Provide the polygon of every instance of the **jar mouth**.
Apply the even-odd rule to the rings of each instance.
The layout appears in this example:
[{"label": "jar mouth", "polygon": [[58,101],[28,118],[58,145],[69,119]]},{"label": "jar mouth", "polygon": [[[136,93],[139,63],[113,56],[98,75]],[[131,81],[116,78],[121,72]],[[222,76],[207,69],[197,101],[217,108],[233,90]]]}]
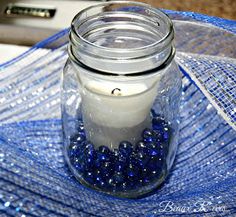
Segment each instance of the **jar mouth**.
[{"label": "jar mouth", "polygon": [[[173,25],[168,16],[159,10],[152,7],[144,3],[128,1],[111,1],[88,7],[77,14],[74,18],[71,25],[70,40],[71,48],[77,59],[84,64],[93,68],[107,72],[115,71],[110,68],[112,62],[117,61],[124,64],[133,63],[137,62],[141,59],[140,65],[146,64],[148,65],[153,64],[153,60],[156,59],[155,66],[148,66],[140,71],[146,71],[155,68],[160,65],[165,61],[171,52],[171,48],[174,35]],[[137,69],[126,67],[128,73],[137,72]],[[104,66],[97,62],[100,59],[106,62]],[[117,72],[126,70],[123,67],[122,70],[115,69]],[[96,62],[96,67],[92,65]]]}]

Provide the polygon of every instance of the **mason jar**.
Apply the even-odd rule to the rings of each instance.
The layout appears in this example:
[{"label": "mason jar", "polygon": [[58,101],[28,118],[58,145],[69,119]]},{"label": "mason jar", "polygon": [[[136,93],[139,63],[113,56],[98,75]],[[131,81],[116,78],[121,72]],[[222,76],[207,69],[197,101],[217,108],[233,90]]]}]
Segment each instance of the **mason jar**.
[{"label": "mason jar", "polygon": [[164,181],[174,161],[178,143],[179,104],[181,91],[181,75],[174,60],[175,50],[173,42],[174,36],[173,24],[166,14],[148,5],[142,3],[125,1],[116,1],[103,3],[87,8],[76,15],[72,22],[68,49],[69,57],[64,69],[62,87],[62,109],[64,149],[66,160],[72,172],[81,184],[101,192],[120,197],[133,198],[141,197],[155,189]]}]

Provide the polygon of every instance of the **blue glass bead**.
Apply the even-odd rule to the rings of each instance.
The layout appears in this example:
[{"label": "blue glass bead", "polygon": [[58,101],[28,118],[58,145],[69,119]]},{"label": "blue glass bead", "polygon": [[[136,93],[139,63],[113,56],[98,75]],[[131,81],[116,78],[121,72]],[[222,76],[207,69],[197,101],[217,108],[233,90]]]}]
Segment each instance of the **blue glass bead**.
[{"label": "blue glass bead", "polygon": [[118,172],[120,172],[124,170],[126,166],[126,162],[122,161],[118,161],[120,160],[117,161],[113,164],[116,164],[114,166],[114,170]]},{"label": "blue glass bead", "polygon": [[167,153],[166,154],[167,150],[166,151],[161,143],[158,147],[159,155],[160,159],[163,159],[164,157]]},{"label": "blue glass bead", "polygon": [[96,153],[96,152],[92,143],[88,142],[85,146],[85,154],[90,156],[94,158],[94,157]]},{"label": "blue glass bead", "polygon": [[96,176],[96,182],[98,183],[102,180],[101,176]]},{"label": "blue glass bead", "polygon": [[104,187],[105,186],[105,182],[102,177],[97,176],[95,182],[96,185],[100,187]]},{"label": "blue glass bead", "polygon": [[121,189],[124,191],[129,190],[129,186],[128,182],[126,182],[124,181],[121,186]]},{"label": "blue glass bead", "polygon": [[152,120],[153,129],[156,130],[162,130],[166,124],[163,118],[159,117],[154,117]]},{"label": "blue glass bead", "polygon": [[153,137],[146,137],[148,138],[144,138],[143,141],[146,142],[154,142],[155,140],[155,138]]},{"label": "blue glass bead", "polygon": [[97,157],[98,161],[102,162],[107,161],[109,161],[111,159],[112,155],[112,154],[109,148],[105,146],[100,146],[97,152]]},{"label": "blue glass bead", "polygon": [[113,163],[111,162],[103,162],[100,167],[100,170],[103,177],[107,177],[111,175],[112,174],[114,170]]},{"label": "blue glass bead", "polygon": [[127,167],[128,163],[129,156],[121,154],[120,152],[118,158],[115,162],[114,165],[115,170],[118,171],[118,172],[123,170]]},{"label": "blue glass bead", "polygon": [[[97,155],[97,159],[99,162],[103,162],[108,161],[110,160],[110,156],[104,153],[102,153],[98,152]],[[99,164],[98,161],[97,163]]]},{"label": "blue glass bead", "polygon": [[112,177],[109,181],[109,182],[114,183],[117,185],[119,185],[123,183],[124,179],[124,177],[122,173],[121,172],[117,172],[115,173],[114,173]]},{"label": "blue glass bead", "polygon": [[86,137],[83,135],[78,134],[74,135],[71,139],[71,142],[75,144],[80,144],[86,140]]},{"label": "blue glass bead", "polygon": [[157,148],[161,148],[160,147],[162,144],[163,143],[159,140],[157,141],[155,141],[155,145]]},{"label": "blue glass bead", "polygon": [[137,158],[136,158],[138,161],[139,167],[144,168],[142,167],[146,167],[145,166],[149,160],[149,155],[145,152],[141,150],[142,151],[140,151],[136,154]]},{"label": "blue glass bead", "polygon": [[117,172],[123,172],[127,166],[128,164],[128,157],[125,157],[119,154],[118,158],[114,161],[114,171]]},{"label": "blue glass bead", "polygon": [[159,154],[157,153],[159,153],[157,149],[150,149],[149,153],[151,156],[155,156]]},{"label": "blue glass bead", "polygon": [[148,177],[148,174],[149,172],[146,167],[144,169],[143,167],[140,171],[141,177]]},{"label": "blue glass bead", "polygon": [[70,157],[77,155],[80,151],[80,149],[78,145],[76,144],[74,144],[72,143],[69,148],[68,151],[69,158]]},{"label": "blue glass bead", "polygon": [[133,147],[131,143],[127,141],[122,141],[119,146],[119,150],[120,154],[124,156],[124,157],[128,157],[132,152],[133,151]]},{"label": "blue glass bead", "polygon": [[146,145],[143,141],[139,141],[136,145],[136,149],[137,151],[141,150],[146,149]]},{"label": "blue glass bead", "polygon": [[132,180],[136,180],[137,178],[138,172],[138,168],[137,168],[131,164],[132,165],[129,165],[126,171],[128,179]]},{"label": "blue glass bead", "polygon": [[151,178],[154,177],[152,178],[157,177],[160,175],[161,171],[162,170],[155,170],[151,171]]},{"label": "blue glass bead", "polygon": [[155,171],[151,171],[149,177],[148,177],[150,181],[156,180],[160,177],[161,171],[162,170],[153,170]]},{"label": "blue glass bead", "polygon": [[76,163],[78,164],[74,164],[76,165],[74,166],[77,171],[81,172],[85,171],[84,170],[83,166],[79,163]]},{"label": "blue glass bead", "polygon": [[95,160],[96,155],[96,151],[93,149],[89,150],[88,151],[86,154],[92,158],[94,158]]},{"label": "blue glass bead", "polygon": [[98,154],[97,153],[95,160],[95,166],[96,168],[100,168],[101,167],[102,161],[98,158]]},{"label": "blue glass bead", "polygon": [[119,190],[121,188],[122,190],[122,186],[124,181],[124,177],[123,173],[119,172],[115,172],[112,176],[108,181],[109,188],[110,187],[114,190],[112,191],[116,190]]},{"label": "blue glass bead", "polygon": [[101,180],[99,184],[100,189],[101,188],[104,188],[105,190],[106,186],[106,182],[103,180]]},{"label": "blue glass bead", "polygon": [[151,182],[151,175],[152,175],[150,170],[146,168],[145,168],[140,171],[139,182],[143,184],[141,185],[145,185],[149,184],[150,180]]},{"label": "blue glass bead", "polygon": [[130,157],[129,158],[128,163],[136,167],[139,167],[139,163],[137,158],[137,154],[136,153],[132,153]]},{"label": "blue glass bead", "polygon": [[149,176],[148,175],[146,176],[140,176],[138,181],[137,184],[139,186],[144,186],[148,184],[149,184],[150,180]]},{"label": "blue glass bead", "polygon": [[78,134],[76,141],[79,143],[81,143],[85,141],[86,139],[84,135]]},{"label": "blue glass bead", "polygon": [[159,154],[158,145],[157,147],[157,142],[154,143],[154,142],[150,143],[147,144],[148,148],[148,152],[150,156],[155,156]]},{"label": "blue glass bead", "polygon": [[86,156],[86,157],[83,163],[85,168],[88,169],[88,168],[92,168],[93,167],[95,163],[95,159],[90,156]]},{"label": "blue glass bead", "polygon": [[83,172],[88,170],[88,166],[84,160],[80,158],[82,158],[83,157],[77,158],[79,160],[74,163],[74,167],[80,172]]},{"label": "blue glass bead", "polygon": [[100,146],[98,150],[99,150],[100,153],[111,154],[111,153],[110,149],[106,146]]},{"label": "blue glass bead", "polygon": [[102,174],[100,170],[95,170],[93,176],[94,174],[94,184],[100,187],[103,187],[105,184],[104,177],[103,179]]},{"label": "blue glass bead", "polygon": [[77,171],[82,172],[84,169],[82,163],[81,165],[81,160],[78,158],[72,158],[71,161],[72,164]]},{"label": "blue glass bead", "polygon": [[151,113],[153,117],[161,116],[153,109],[151,109]]},{"label": "blue glass bead", "polygon": [[71,164],[74,165],[79,162],[79,158],[75,157],[71,157],[70,160]]},{"label": "blue glass bead", "polygon": [[91,184],[94,184],[94,176],[93,172],[89,171],[90,172],[86,172],[85,175],[85,180]]},{"label": "blue glass bead", "polygon": [[99,160],[102,161],[106,161],[107,159],[107,155],[102,153],[98,153],[98,155],[97,155]]},{"label": "blue glass bead", "polygon": [[83,130],[84,132],[84,126],[83,122],[80,121],[78,124],[78,131],[82,132]]},{"label": "blue glass bead", "polygon": [[161,129],[153,131],[155,132],[155,135],[156,141],[163,141],[163,133],[164,133],[163,129]]},{"label": "blue glass bead", "polygon": [[106,184],[105,180],[101,177],[97,176],[95,181],[95,185],[99,187],[100,188],[105,188]]},{"label": "blue glass bead", "polygon": [[158,169],[159,165],[158,166],[158,161],[155,159],[150,159],[150,161],[149,161],[147,166],[150,171],[154,171]]},{"label": "blue glass bead", "polygon": [[107,189],[113,189],[111,190],[116,191],[118,187],[118,185],[114,179],[112,178],[111,177],[108,181],[108,182],[107,186],[108,184]]},{"label": "blue glass bead", "polygon": [[163,134],[163,138],[166,142],[167,141],[169,140],[169,135],[170,137],[169,133],[170,135],[169,128],[165,127],[164,128]]},{"label": "blue glass bead", "polygon": [[[79,145],[78,150],[74,156],[76,157],[76,161],[77,165],[79,163],[80,165],[78,166],[84,169],[82,170],[86,170],[92,167],[93,167],[95,161],[95,157],[92,155],[88,155],[85,150],[87,149],[82,147],[81,146],[84,146],[86,147],[86,145],[85,141],[80,147]],[[72,157],[70,157],[71,159],[72,161]]]},{"label": "blue glass bead", "polygon": [[143,155],[148,154],[148,152],[147,143],[143,142],[144,141],[139,141],[136,145],[135,152],[137,153],[141,152]]},{"label": "blue glass bead", "polygon": [[116,159],[118,159],[119,155],[119,150],[118,149],[114,149],[112,155],[113,153],[113,158]]},{"label": "blue glass bead", "polygon": [[123,182],[124,181],[124,177],[122,173],[120,172],[118,172],[114,174],[113,177],[116,183],[119,184]]},{"label": "blue glass bead", "polygon": [[145,185],[149,184],[150,180],[150,178],[148,177],[144,177],[142,180],[143,185]]},{"label": "blue glass bead", "polygon": [[154,173],[160,173],[160,172],[162,169],[163,163],[162,165],[163,160],[162,158],[156,157],[151,157],[151,158],[148,163],[147,166],[148,170],[149,170]]},{"label": "blue glass bead", "polygon": [[119,160],[119,150],[117,149],[113,149],[115,150],[111,151],[110,157],[110,161],[114,163]]},{"label": "blue glass bead", "polygon": [[86,137],[86,135],[84,131],[79,131],[78,134],[80,136]]},{"label": "blue glass bead", "polygon": [[133,180],[129,179],[126,183],[126,190],[132,190],[138,187],[139,185],[138,181],[136,178],[135,180],[131,179]]},{"label": "blue glass bead", "polygon": [[147,128],[143,131],[143,133],[142,134],[144,142],[153,142],[155,140],[153,131]]}]

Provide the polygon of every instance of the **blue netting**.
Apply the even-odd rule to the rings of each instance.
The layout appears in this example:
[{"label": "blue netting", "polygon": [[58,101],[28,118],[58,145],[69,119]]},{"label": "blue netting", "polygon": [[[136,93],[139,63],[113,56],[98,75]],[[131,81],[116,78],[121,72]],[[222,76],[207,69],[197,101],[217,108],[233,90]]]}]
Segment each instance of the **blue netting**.
[{"label": "blue netting", "polygon": [[[64,30],[51,38],[39,43],[21,56],[7,63],[0,66],[0,118],[1,122],[0,135],[0,212],[1,216],[122,216],[187,216],[191,215],[200,216],[233,216],[236,212],[236,191],[235,187],[236,177],[236,161],[235,157],[236,147],[236,134],[234,130],[235,125],[236,67],[235,59],[236,55],[235,34],[236,22],[192,13],[167,11],[171,17],[175,19],[177,55],[177,59],[183,73],[183,94],[181,106],[181,126],[179,148],[175,164],[166,182],[153,194],[145,198],[136,200],[120,199],[107,196],[88,189],[79,184],[70,173],[64,161],[62,149],[59,90],[60,84],[60,76],[67,57],[66,47],[68,30]],[[205,22],[221,27],[227,31],[205,24]],[[204,23],[198,23],[192,20],[204,21]]]},{"label": "blue netting", "polygon": [[178,17],[178,15],[185,20],[191,20],[204,22],[219,27],[235,34],[236,32],[236,21],[232,20],[229,20],[218,17],[210,16],[193,12],[184,12],[168,10],[164,9],[163,11],[169,15],[169,16]]}]

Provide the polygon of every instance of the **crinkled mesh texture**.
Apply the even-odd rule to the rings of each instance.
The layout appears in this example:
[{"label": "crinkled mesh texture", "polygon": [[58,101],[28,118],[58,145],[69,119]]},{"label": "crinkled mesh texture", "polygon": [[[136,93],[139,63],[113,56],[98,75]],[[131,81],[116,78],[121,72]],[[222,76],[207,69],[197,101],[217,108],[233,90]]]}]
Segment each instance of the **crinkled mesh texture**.
[{"label": "crinkled mesh texture", "polygon": [[[72,175],[64,161],[61,132],[60,105],[60,76],[67,57],[68,29],[62,31],[48,39],[39,43],[19,57],[0,66],[0,184],[0,216],[148,216],[219,216],[234,216],[236,212],[236,191],[235,187],[236,179],[236,150],[236,135],[235,131],[236,99],[236,22],[194,13],[166,11],[174,21],[176,32],[177,61],[183,74],[183,87],[181,107],[181,117],[179,147],[174,165],[165,183],[151,195],[141,199],[120,199],[102,194],[89,189],[78,183]],[[164,207],[168,202],[170,207]]]}]

